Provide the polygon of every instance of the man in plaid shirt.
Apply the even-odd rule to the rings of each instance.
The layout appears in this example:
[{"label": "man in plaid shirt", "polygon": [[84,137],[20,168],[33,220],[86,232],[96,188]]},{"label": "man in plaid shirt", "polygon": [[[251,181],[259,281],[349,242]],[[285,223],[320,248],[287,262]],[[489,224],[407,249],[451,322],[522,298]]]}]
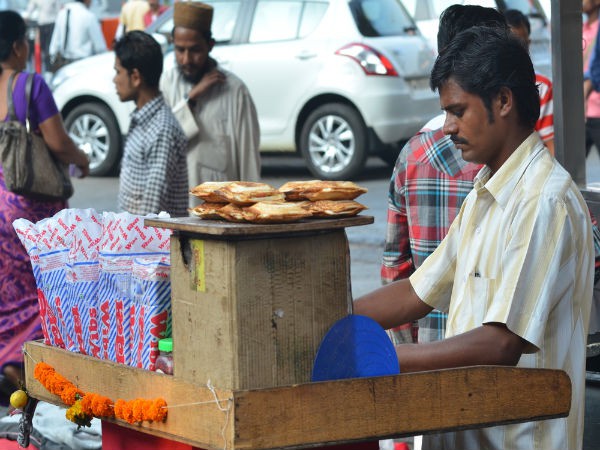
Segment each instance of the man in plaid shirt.
[{"label": "man in plaid shirt", "polygon": [[[408,141],[400,153],[391,179],[388,200],[387,228],[381,273],[383,284],[409,277],[438,246],[446,235],[451,224],[457,215],[466,196],[472,190],[474,178],[482,165],[465,162],[449,137],[440,128],[433,130],[425,129]],[[453,5],[443,12],[439,20],[438,49],[444,48],[456,34],[471,27],[479,25],[506,28],[506,22],[502,14],[493,8]],[[418,322],[418,342],[426,342],[443,339],[445,331],[447,314],[434,310]],[[415,340],[417,328],[414,323],[411,336],[407,331],[407,325],[393,330],[390,335],[395,344]]]},{"label": "man in plaid shirt", "polygon": [[158,88],[163,65],[163,58],[160,46],[150,35],[140,31],[132,31],[115,43],[115,68],[116,74],[113,80],[118,94],[121,101],[135,100],[136,109],[132,114],[121,167],[118,203],[120,209],[135,214],[143,215],[165,211],[172,216],[187,216],[189,189],[187,171],[187,140],[177,120],[165,102]]}]

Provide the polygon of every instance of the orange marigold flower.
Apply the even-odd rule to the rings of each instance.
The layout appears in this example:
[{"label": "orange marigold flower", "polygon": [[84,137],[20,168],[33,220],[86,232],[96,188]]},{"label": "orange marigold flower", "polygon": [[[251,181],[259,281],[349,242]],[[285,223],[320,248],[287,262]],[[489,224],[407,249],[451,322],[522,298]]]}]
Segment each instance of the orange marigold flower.
[{"label": "orange marigold flower", "polygon": [[82,400],[82,407],[85,412],[96,417],[114,417],[114,409],[111,399],[94,393],[87,393]]}]

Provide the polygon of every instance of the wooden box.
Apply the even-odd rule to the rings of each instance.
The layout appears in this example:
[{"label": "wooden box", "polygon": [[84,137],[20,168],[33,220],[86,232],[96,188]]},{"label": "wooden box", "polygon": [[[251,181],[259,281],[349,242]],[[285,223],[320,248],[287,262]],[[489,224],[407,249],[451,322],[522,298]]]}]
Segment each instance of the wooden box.
[{"label": "wooden box", "polygon": [[201,221],[195,218],[145,220],[147,225],[175,229],[171,242],[171,268],[174,362],[175,375],[199,384],[206,384],[209,379],[215,387],[231,389],[252,389],[310,382],[312,366],[320,342],[333,323],[351,313],[350,260],[345,227],[372,223],[373,217],[360,216],[348,219],[309,221],[280,225],[237,224],[220,221]]}]

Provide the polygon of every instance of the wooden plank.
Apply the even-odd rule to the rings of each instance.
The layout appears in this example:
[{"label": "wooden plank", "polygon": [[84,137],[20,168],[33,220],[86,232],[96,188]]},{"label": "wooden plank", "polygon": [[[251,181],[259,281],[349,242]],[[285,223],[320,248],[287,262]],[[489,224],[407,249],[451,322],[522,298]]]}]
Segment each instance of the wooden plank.
[{"label": "wooden plank", "polygon": [[[274,448],[313,444],[431,433],[566,416],[570,410],[571,386],[569,376],[564,371],[490,366],[479,366],[383,377],[346,380],[331,382],[306,384],[297,386],[235,393],[236,427],[236,448]],[[420,405],[416,408],[401,409],[399,405]]]},{"label": "wooden plank", "polygon": [[234,223],[221,220],[205,220],[195,217],[186,217],[163,219],[144,219],[145,226],[150,226],[197,234],[201,235],[231,237],[247,237],[308,232],[316,232],[370,224],[374,222],[374,217],[360,215],[355,217],[335,219],[306,219],[298,222],[282,224],[264,224]]},{"label": "wooden plank", "polygon": [[[42,361],[51,365],[58,372],[85,392],[94,392],[109,397],[114,401],[119,398],[127,400],[138,398],[152,398],[161,397],[165,399],[169,407],[167,420],[163,423],[144,422],[139,425],[132,425],[120,420],[113,420],[119,425],[153,435],[205,448],[224,448],[226,438],[228,450],[233,448],[234,411],[231,403],[228,414],[217,407],[215,396],[220,399],[233,399],[232,392],[215,388],[215,395],[205,386],[199,386],[176,377],[130,367],[47,346],[39,342],[26,342],[25,349],[26,388],[30,396],[57,405],[64,406],[59,397],[52,395],[33,377],[33,371],[36,363]],[[227,408],[228,402],[223,402],[220,407]]]},{"label": "wooden plank", "polygon": [[[167,422],[159,424],[147,423],[131,426],[120,420],[116,423],[143,432],[205,448],[259,450],[279,448],[307,448],[322,444],[334,444],[496,425],[567,416],[570,410],[571,384],[566,373],[558,370],[528,369],[493,366],[480,366],[383,377],[344,380],[255,390],[235,391],[215,389],[218,399],[234,399],[228,414],[219,410],[209,389],[182,379],[116,364],[46,346],[37,342],[27,342],[26,347],[26,386],[31,396],[55,404],[61,404],[58,398],[48,393],[33,377],[34,362],[45,361],[83,390],[101,394],[113,399],[163,396],[170,407]],[[424,405],[402,413],[397,405]]]}]

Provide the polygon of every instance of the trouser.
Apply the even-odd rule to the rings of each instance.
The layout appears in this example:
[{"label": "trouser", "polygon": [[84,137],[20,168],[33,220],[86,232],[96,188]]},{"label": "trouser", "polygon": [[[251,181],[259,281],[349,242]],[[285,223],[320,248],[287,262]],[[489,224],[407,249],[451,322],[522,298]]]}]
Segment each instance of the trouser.
[{"label": "trouser", "polygon": [[585,125],[586,157],[588,156],[592,146],[594,144],[600,155],[600,118],[587,118]]},{"label": "trouser", "polygon": [[54,22],[49,24],[39,25],[39,31],[40,47],[42,54],[43,71],[48,70],[50,66],[49,51],[49,47],[52,35],[54,28]]}]

